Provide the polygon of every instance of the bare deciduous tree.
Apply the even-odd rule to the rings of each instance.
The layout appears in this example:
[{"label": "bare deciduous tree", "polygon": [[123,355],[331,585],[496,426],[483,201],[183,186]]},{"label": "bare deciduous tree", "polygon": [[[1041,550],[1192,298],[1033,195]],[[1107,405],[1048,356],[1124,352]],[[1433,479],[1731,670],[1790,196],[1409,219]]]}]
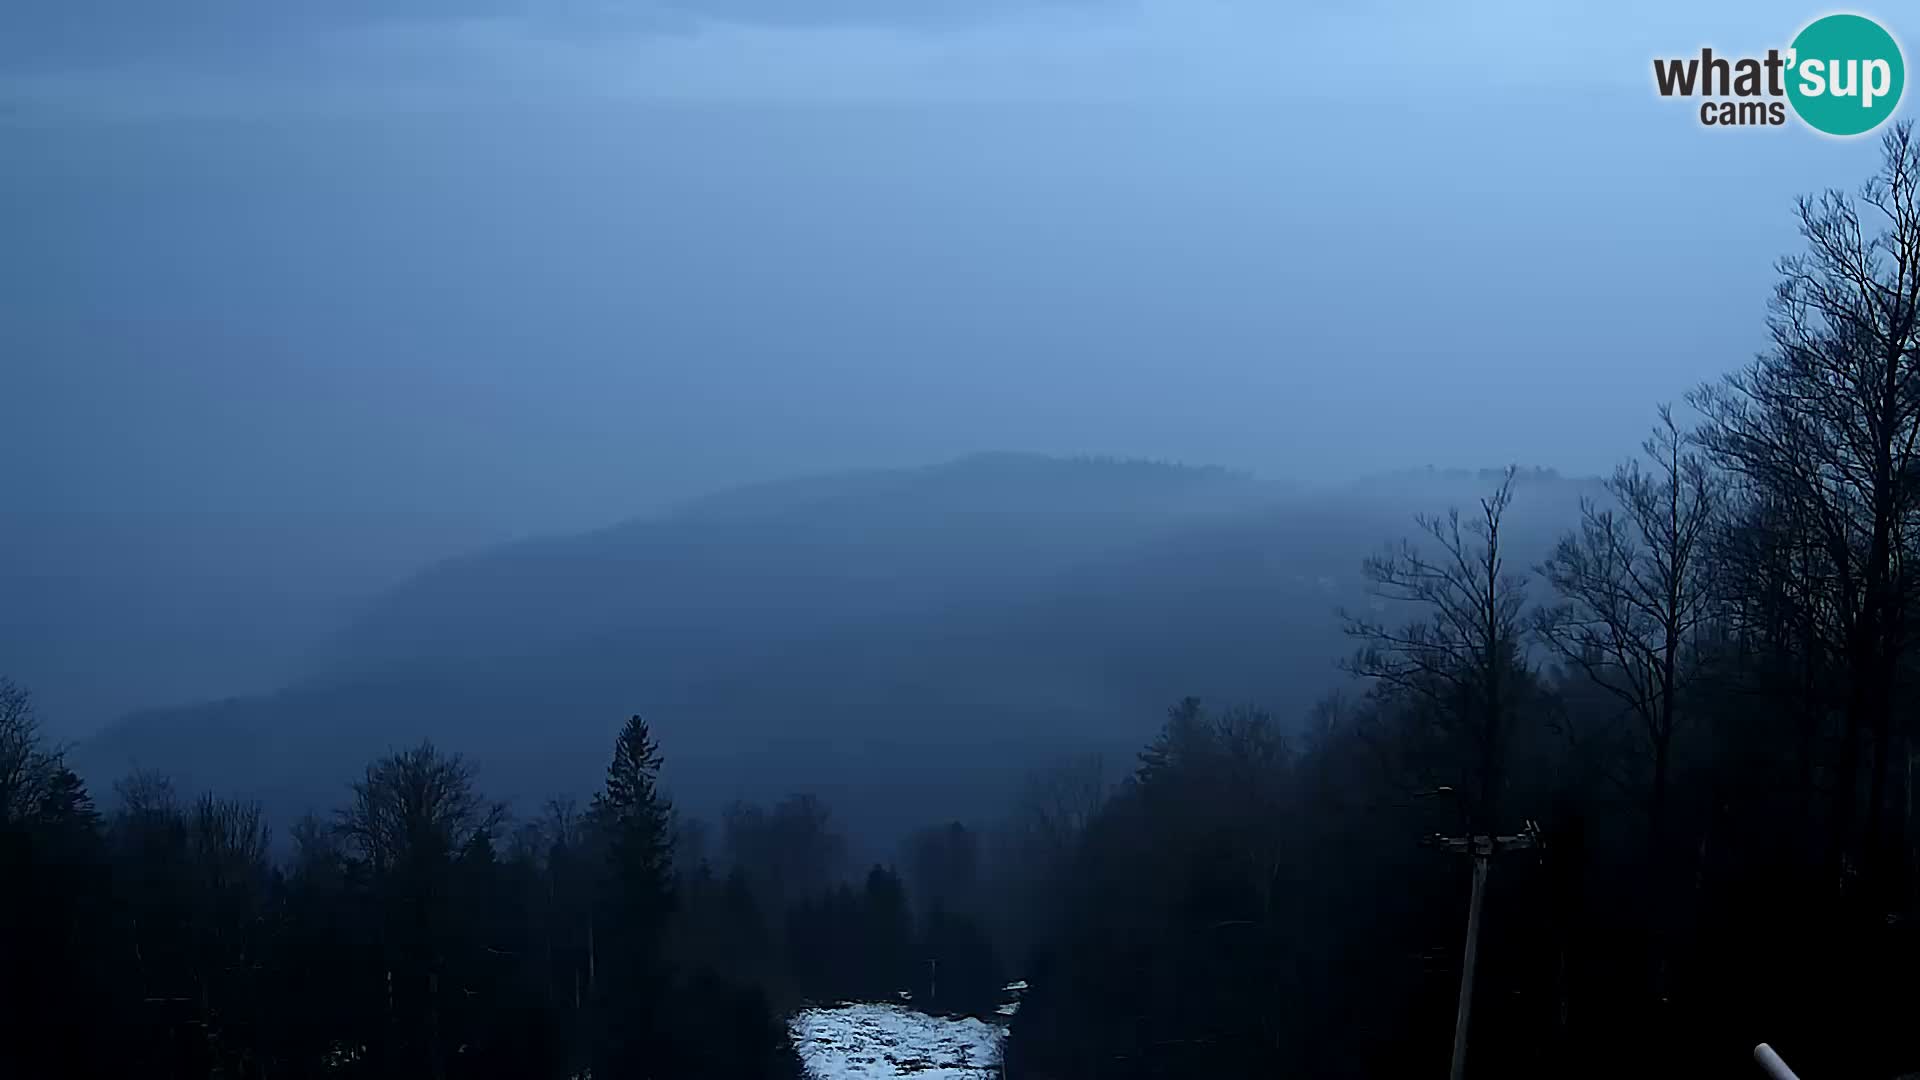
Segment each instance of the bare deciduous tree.
[{"label": "bare deciduous tree", "polygon": [[119,803],[115,818],[122,827],[165,821],[173,821],[181,818],[177,796],[171,778],[151,769],[137,769],[115,782],[114,789]]},{"label": "bare deciduous tree", "polygon": [[[1509,467],[1495,493],[1481,500],[1479,517],[1465,521],[1457,510],[1415,520],[1439,550],[1430,556],[1409,540],[1365,561],[1362,569],[1383,609],[1379,615],[1344,615],[1346,632],[1363,643],[1344,667],[1417,708],[1437,728],[1436,737],[1467,758],[1466,812],[1475,833],[1494,829],[1505,758],[1526,673],[1521,645],[1526,579],[1507,570],[1501,535],[1502,519],[1511,502],[1515,470]],[[1394,626],[1383,618],[1388,607],[1413,608],[1411,620]]]},{"label": "bare deciduous tree", "polygon": [[189,821],[189,847],[205,888],[212,894],[219,895],[264,883],[270,871],[269,857],[271,832],[259,803],[204,795],[196,803]]},{"label": "bare deciduous tree", "polygon": [[1770,322],[1772,348],[1743,370],[1695,392],[1692,399],[1706,416],[1700,440],[1724,470],[1804,514],[1818,537],[1827,591],[1819,605],[1837,643],[1845,690],[1845,726],[1832,787],[1830,858],[1836,871],[1843,862],[1855,828],[1862,738],[1871,742],[1865,849],[1870,887],[1887,885],[1889,852],[1883,849],[1895,681],[1909,645],[1909,625],[1917,579],[1906,549],[1920,504],[1920,240],[1920,147],[1908,122],[1885,135],[1881,168],[1852,199],[1838,190],[1800,200],[1797,213],[1806,251],[1781,260]]},{"label": "bare deciduous tree", "polygon": [[54,789],[54,782],[64,767],[60,753],[47,746],[30,692],[10,679],[0,677],[0,824],[25,822],[39,817]]},{"label": "bare deciduous tree", "polygon": [[1672,742],[1679,717],[1678,702],[1700,672],[1703,653],[1698,639],[1713,613],[1712,565],[1706,547],[1724,486],[1673,419],[1671,409],[1662,405],[1657,426],[1642,447],[1650,468],[1635,460],[1618,466],[1606,486],[1613,504],[1583,500],[1580,526],[1561,539],[1541,570],[1563,601],[1536,613],[1534,624],[1541,638],[1568,663],[1624,704],[1642,728],[1650,771],[1649,854],[1656,859],[1663,843]]},{"label": "bare deciduous tree", "polygon": [[1104,760],[1098,753],[1067,757],[1025,774],[1017,794],[1010,823],[1015,840],[1034,856],[1056,865],[1064,861],[1105,802],[1108,794]]},{"label": "bare deciduous tree", "polygon": [[477,835],[492,837],[505,817],[505,806],[486,800],[475,788],[473,770],[459,755],[442,755],[428,741],[418,747],[391,755],[368,766],[363,780],[354,784],[351,805],[340,812],[340,829],[357,856],[378,875],[403,866],[421,866],[443,861],[465,848]]}]

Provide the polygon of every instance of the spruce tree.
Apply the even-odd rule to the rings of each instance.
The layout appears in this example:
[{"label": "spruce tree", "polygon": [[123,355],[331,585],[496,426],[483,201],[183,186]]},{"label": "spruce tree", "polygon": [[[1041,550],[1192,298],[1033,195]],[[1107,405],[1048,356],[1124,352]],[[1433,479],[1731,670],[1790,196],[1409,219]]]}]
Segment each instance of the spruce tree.
[{"label": "spruce tree", "polygon": [[661,947],[662,930],[673,901],[670,804],[657,789],[662,758],[645,721],[635,714],[621,728],[607,772],[605,788],[593,800],[593,823],[603,845],[604,859],[593,928],[595,941],[588,967],[596,981],[595,996],[600,1016],[596,1076],[617,1077],[646,1075],[645,1061],[660,1059],[666,1051],[661,1021],[668,977]]}]

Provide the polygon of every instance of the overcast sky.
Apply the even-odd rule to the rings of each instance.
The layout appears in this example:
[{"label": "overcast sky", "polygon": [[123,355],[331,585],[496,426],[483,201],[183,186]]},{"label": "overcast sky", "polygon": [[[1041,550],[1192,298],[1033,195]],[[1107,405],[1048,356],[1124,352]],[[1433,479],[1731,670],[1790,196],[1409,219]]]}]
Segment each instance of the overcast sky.
[{"label": "overcast sky", "polygon": [[[346,0],[13,0],[0,6],[0,451],[13,604],[0,608],[0,645],[60,686],[100,677],[48,642],[98,621],[76,592],[138,624],[188,591],[283,602],[295,630],[234,627],[218,603],[198,614],[228,646],[291,651],[371,588],[432,557],[518,535],[599,525],[720,484],[830,468],[917,463],[989,448],[1152,456],[1317,480],[1412,465],[1530,463],[1597,472],[1635,445],[1657,404],[1741,362],[1761,344],[1772,259],[1792,247],[1791,197],[1863,177],[1874,148],[1789,129],[1714,131],[1651,90],[1650,57],[1783,46],[1817,10],[1793,3],[1477,5],[1462,13],[1419,0],[1284,5],[1265,0]],[[156,694],[205,694],[219,664],[202,657]]]}]

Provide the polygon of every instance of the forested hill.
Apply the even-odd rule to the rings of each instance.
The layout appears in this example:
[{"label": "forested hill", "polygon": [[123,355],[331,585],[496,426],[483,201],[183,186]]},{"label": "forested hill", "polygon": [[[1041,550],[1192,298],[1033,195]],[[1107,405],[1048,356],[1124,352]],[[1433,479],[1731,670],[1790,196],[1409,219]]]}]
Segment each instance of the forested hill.
[{"label": "forested hill", "polygon": [[[993,454],[926,468],[848,474],[740,489],[607,530],[516,545],[439,564],[380,599],[343,631],[306,677],[273,695],[133,714],[80,748],[77,761],[96,785],[137,766],[168,771],[186,791],[204,787],[258,797],[279,815],[336,802],[340,780],[377,753],[429,736],[475,760],[491,790],[531,803],[592,781],[613,727],[635,710],[651,718],[670,760],[668,782],[698,812],[734,797],[768,797],[805,785],[860,819],[877,806],[929,817],[990,810],[1014,767],[1056,750],[1106,746],[1124,758],[1180,695],[1259,703],[1289,718],[1342,679],[1333,662],[1347,651],[1335,610],[1364,603],[1360,558],[1414,531],[1413,514],[1472,504],[1497,482],[1494,474],[1410,472],[1333,490],[1277,492],[1227,470]],[[1509,524],[1517,570],[1537,559],[1594,484],[1523,473]]]}]

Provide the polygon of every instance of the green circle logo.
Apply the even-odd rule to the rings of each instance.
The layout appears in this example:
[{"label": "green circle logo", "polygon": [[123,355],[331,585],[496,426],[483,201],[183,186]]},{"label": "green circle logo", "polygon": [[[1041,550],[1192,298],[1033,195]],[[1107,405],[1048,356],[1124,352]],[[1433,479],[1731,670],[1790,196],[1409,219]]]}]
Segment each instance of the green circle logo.
[{"label": "green circle logo", "polygon": [[1894,38],[1876,22],[1858,15],[1838,14],[1817,19],[1800,31],[1791,45],[1788,96],[1796,113],[1810,126],[1832,136],[1855,136],[1875,129],[1893,113],[1904,87],[1904,60]]}]

